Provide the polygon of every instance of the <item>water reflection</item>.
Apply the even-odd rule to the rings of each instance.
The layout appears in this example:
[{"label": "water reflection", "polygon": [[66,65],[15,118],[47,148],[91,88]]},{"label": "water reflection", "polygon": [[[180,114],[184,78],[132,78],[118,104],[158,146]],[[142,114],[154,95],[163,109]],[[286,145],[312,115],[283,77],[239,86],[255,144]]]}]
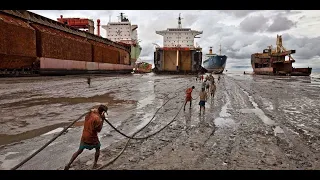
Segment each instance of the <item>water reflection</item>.
[{"label": "water reflection", "polygon": [[184,115],[185,119],[185,128],[188,135],[188,132],[191,127],[191,111],[185,111]]}]

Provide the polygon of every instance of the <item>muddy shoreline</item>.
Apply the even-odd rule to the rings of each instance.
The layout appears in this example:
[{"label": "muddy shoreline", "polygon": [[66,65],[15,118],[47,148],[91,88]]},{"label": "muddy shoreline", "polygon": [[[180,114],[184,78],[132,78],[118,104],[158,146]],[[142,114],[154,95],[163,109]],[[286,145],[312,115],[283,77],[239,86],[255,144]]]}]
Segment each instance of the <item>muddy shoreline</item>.
[{"label": "muddy shoreline", "polygon": [[[180,112],[175,122],[158,134],[146,140],[132,140],[123,154],[112,164],[104,169],[320,169],[318,158],[320,154],[319,122],[320,110],[318,106],[320,100],[319,93],[319,86],[309,77],[298,78],[259,76],[227,73],[221,76],[221,80],[217,84],[217,92],[214,98],[207,101],[205,114],[199,115],[199,108],[197,100],[193,102],[192,107]],[[2,114],[0,136],[0,165],[1,169],[9,169],[40,147],[58,132],[61,127],[78,117],[89,108],[105,102],[110,106],[109,119],[118,128],[127,134],[131,134],[148,122],[157,110],[167,99],[166,95],[176,96],[173,91],[180,87],[182,92],[173,99],[161,109],[152,123],[137,136],[145,136],[161,128],[173,118],[184,99],[183,91],[187,87],[195,85],[194,98],[197,97],[201,84],[195,81],[195,76],[169,75],[171,76],[151,74],[125,75],[113,77],[93,77],[91,89],[86,83],[86,76],[58,77],[50,77],[46,79],[39,77],[17,79],[16,84],[10,80],[0,82],[0,91],[3,95],[0,104]],[[65,134],[23,166],[20,169],[62,169],[78,146],[82,128],[81,120]],[[119,153],[127,140],[109,127],[105,125],[100,136],[103,147],[99,163],[104,164]],[[94,151],[85,151],[73,165],[71,169],[90,169],[92,164]]]}]

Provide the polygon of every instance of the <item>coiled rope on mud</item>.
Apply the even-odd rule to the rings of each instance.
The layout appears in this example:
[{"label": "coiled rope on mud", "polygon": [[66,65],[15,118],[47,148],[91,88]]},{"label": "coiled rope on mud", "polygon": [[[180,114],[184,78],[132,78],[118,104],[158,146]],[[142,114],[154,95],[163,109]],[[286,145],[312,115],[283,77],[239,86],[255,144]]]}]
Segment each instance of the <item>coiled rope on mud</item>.
[{"label": "coiled rope on mud", "polygon": [[[130,139],[138,139],[143,140],[141,139],[146,139],[154,135],[155,134],[157,133],[151,134],[145,137],[134,137],[133,135],[131,136],[125,134],[112,125],[107,119],[104,119],[104,121],[105,121],[117,132],[123,136]],[[142,129],[144,128],[151,123],[160,109],[172,99],[173,99],[178,96],[173,96],[175,97],[170,98],[159,108],[157,110],[151,119],[146,125],[141,128]]]},{"label": "coiled rope on mud", "polygon": [[[9,170],[15,170],[22,166],[23,165],[40,152],[55,140],[71,127],[74,124],[78,121],[83,117],[89,113],[87,112],[85,113],[84,113],[75,120],[72,122],[67,126],[58,134],[55,136],[44,145],[36,151],[26,158],[21,162]],[[147,125],[151,122],[160,109],[172,99],[176,97],[177,96],[175,96],[169,99],[160,107],[158,109],[150,121]],[[115,128],[110,122],[106,120],[108,124],[118,132],[121,132]],[[177,87],[175,95],[177,92],[177,89],[179,89],[183,87],[182,85],[181,87],[178,88]],[[169,96],[170,94],[169,92],[164,98]],[[153,134],[149,135],[151,136],[155,135]],[[147,139],[145,138],[140,138],[143,139]],[[126,135],[124,134],[122,133],[122,135]],[[145,125],[143,128],[146,127]],[[126,136],[129,137],[131,136]],[[138,139],[140,139],[139,137]]]},{"label": "coiled rope on mud", "polygon": [[[106,167],[111,164],[115,161],[120,157],[127,147],[131,139],[134,139],[133,137],[145,128],[151,121],[149,123],[140,129],[132,135],[132,138],[131,138],[130,137],[123,148],[116,157],[110,160],[110,161],[96,169],[97,170],[101,170],[101,169]],[[163,127],[154,133],[144,138],[140,138],[142,139],[145,139],[150,137],[156,134],[157,134],[174,122],[176,118],[179,114],[184,106],[184,104],[182,104],[182,105],[177,113],[171,121]]]}]

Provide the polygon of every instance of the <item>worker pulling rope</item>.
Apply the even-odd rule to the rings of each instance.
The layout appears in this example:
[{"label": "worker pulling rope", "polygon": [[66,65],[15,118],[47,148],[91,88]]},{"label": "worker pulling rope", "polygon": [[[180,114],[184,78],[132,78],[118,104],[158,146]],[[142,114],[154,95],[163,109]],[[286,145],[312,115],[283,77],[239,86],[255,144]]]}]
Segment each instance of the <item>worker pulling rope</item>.
[{"label": "worker pulling rope", "polygon": [[[56,139],[64,133],[69,128],[83,117],[88,114],[87,112],[83,114],[78,118],[72,122],[66,127],[58,134],[53,138],[50,140],[44,145],[32,154],[17,165],[12,168],[11,169],[11,170],[15,170],[17,169],[27,162],[36,155],[40,152],[50,144]],[[151,122],[160,109],[168,102],[172,99],[178,96],[174,96],[173,98],[169,98],[161,107],[159,107],[155,114],[147,125]],[[106,120],[108,124],[118,132],[121,132],[115,128],[110,122]],[[136,138],[139,139],[145,139],[149,137],[143,137],[141,138]],[[150,137],[156,134],[152,134],[148,136]],[[167,94],[165,97],[169,96],[171,94]],[[127,136],[126,134],[126,137],[130,137],[131,136]],[[122,133],[122,135],[125,135],[125,134]],[[181,88],[176,88],[178,89],[182,88],[180,87]],[[177,93],[176,91],[175,95]]]}]

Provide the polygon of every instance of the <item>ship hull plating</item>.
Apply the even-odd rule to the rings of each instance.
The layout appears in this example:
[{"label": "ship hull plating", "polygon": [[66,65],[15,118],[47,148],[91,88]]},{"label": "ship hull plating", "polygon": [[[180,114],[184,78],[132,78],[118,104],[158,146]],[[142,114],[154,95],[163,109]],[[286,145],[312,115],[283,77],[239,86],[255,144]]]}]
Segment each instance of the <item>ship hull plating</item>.
[{"label": "ship hull plating", "polygon": [[223,55],[224,56],[217,55],[213,55],[215,56],[207,56],[207,58],[203,63],[204,68],[210,73],[219,74],[220,74],[224,71],[226,64],[227,60],[227,56]]},{"label": "ship hull plating", "polygon": [[293,68],[292,71],[276,71],[272,68],[253,68],[253,72],[258,75],[279,75],[279,76],[283,75],[283,76],[287,75],[294,76],[310,76],[311,72],[312,72],[312,68]]},{"label": "ship hull plating", "polygon": [[154,53],[154,63],[155,67],[152,71],[158,74],[194,74],[199,73],[202,69],[201,65],[202,59],[202,53],[200,47],[199,49],[179,48],[157,48],[155,52]]},{"label": "ship hull plating", "polygon": [[260,59],[258,59],[257,60],[256,55],[253,54],[251,59],[251,63],[253,70],[254,73],[258,75],[269,75],[288,76],[286,75],[295,76],[310,76],[311,72],[312,72],[312,68],[293,68],[292,66],[292,62],[288,61],[285,61],[281,63],[271,63],[271,61],[270,60],[268,65],[268,63],[264,63],[262,64],[256,62],[260,62]]},{"label": "ship hull plating", "polygon": [[[69,26],[25,10],[1,10],[0,13],[0,64],[0,77],[13,76],[33,76],[37,74],[62,74],[60,75],[91,73],[131,73],[133,68],[130,64],[130,54],[131,50],[130,46],[117,43],[93,34],[73,28]],[[141,52],[138,50],[137,55]]]}]

